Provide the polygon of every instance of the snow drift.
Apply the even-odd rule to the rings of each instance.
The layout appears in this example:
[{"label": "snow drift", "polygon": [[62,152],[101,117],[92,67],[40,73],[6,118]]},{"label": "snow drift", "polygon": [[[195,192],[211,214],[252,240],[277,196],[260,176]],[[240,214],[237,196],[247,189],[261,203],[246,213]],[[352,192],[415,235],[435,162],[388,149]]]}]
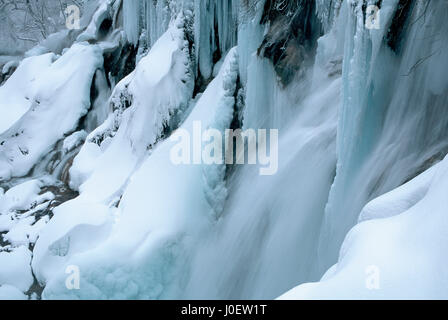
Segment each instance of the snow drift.
[{"label": "snow drift", "polygon": [[[309,1],[257,0],[143,0],[100,0],[86,2],[80,30],[55,33],[21,57],[5,58],[0,87],[0,298],[161,299],[218,299],[419,298],[447,298],[447,273],[443,270],[447,240],[444,234],[448,164],[447,65],[448,3],[444,1],[358,0]],[[193,135],[195,122],[222,135],[229,129],[279,129],[279,167],[275,176],[259,176],[259,165],[201,164],[177,164],[172,161],[184,136]],[[80,290],[71,290],[66,285],[68,273],[74,266],[80,270]],[[368,28],[369,4],[379,7],[378,27]]]}]

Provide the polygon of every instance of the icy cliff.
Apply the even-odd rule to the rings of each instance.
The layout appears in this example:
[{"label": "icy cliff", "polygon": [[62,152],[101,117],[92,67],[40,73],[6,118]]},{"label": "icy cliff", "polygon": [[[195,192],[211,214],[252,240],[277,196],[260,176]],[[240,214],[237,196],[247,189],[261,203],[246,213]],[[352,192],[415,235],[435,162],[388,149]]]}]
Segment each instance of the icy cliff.
[{"label": "icy cliff", "polygon": [[[80,31],[56,33],[28,52],[24,60],[2,64],[0,100],[0,298],[88,299],[253,298],[448,298],[447,274],[443,269],[447,242],[445,229],[448,137],[448,78],[445,74],[448,62],[448,5],[447,1],[356,0],[94,0],[86,1]],[[229,142],[228,130],[278,130],[278,167],[273,176],[259,175],[264,164],[172,163],[183,136],[194,136],[198,124]],[[79,270],[79,289],[66,284],[72,270]],[[247,146],[247,159],[254,152]]]}]

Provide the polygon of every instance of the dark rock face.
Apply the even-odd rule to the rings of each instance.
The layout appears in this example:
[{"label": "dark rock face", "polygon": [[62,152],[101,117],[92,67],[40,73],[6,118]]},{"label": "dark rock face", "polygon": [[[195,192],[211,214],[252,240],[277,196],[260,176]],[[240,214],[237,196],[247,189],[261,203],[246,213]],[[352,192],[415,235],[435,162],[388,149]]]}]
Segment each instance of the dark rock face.
[{"label": "dark rock face", "polygon": [[136,64],[136,57],[138,48],[135,47],[131,44],[127,44],[123,46],[110,53],[105,54],[104,59],[104,68],[107,76],[110,72],[110,74],[114,79],[115,83],[117,83],[132,72],[135,68]]},{"label": "dark rock face", "polygon": [[[388,46],[397,54],[401,53],[402,42],[408,28],[411,15],[415,5],[415,0],[400,0],[387,33],[385,40]],[[429,2],[428,0],[427,4],[428,6]]]},{"label": "dark rock face", "polygon": [[113,21],[110,19],[105,19],[101,24],[98,30],[98,40],[101,40],[105,38],[111,33],[112,29]]},{"label": "dark rock face", "polygon": [[283,85],[286,86],[292,81],[298,72],[314,58],[314,54],[317,43],[317,39],[322,35],[322,25],[316,14],[315,2],[306,0],[294,0],[290,1],[280,0],[266,0],[263,15],[260,22],[262,24],[269,24],[269,29],[261,45],[258,50],[258,55],[270,59],[274,65],[276,71]]},{"label": "dark rock face", "polygon": [[15,71],[17,68],[17,66],[13,66],[9,69],[7,73],[3,74],[1,71],[1,70],[3,66],[1,64],[0,67],[0,86],[4,84],[11,76]]}]

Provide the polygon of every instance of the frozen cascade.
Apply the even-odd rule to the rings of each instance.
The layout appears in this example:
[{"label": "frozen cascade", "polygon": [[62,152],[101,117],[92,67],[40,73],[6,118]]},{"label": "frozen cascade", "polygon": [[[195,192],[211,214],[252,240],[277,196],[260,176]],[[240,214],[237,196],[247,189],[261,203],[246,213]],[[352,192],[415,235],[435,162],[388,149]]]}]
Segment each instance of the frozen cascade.
[{"label": "frozen cascade", "polygon": [[316,10],[326,32],[330,31],[330,30],[333,25],[334,21],[337,17],[341,8],[343,0],[316,0]]},{"label": "frozen cascade", "polygon": [[141,9],[140,9],[142,1],[128,0],[123,0],[123,26],[127,36],[129,42],[136,45],[139,39],[141,27],[140,22]]},{"label": "frozen cascade", "polygon": [[[213,68],[213,64],[217,62],[215,55],[222,56],[228,50],[236,44],[238,8],[239,0],[226,0],[222,1],[206,0],[195,0],[194,4],[195,20],[195,32],[196,54],[199,70],[204,78],[207,79],[212,75]],[[217,34],[215,31],[215,26],[217,29]]]},{"label": "frozen cascade", "polygon": [[[329,79],[318,78],[317,82],[319,95],[308,97],[295,107],[300,110],[301,117],[282,127],[282,138],[279,143],[279,172],[274,176],[259,176],[257,167],[244,166],[237,170],[228,184],[231,192],[222,219],[198,247],[193,260],[192,275],[182,298],[273,298],[286,290],[291,284],[318,279],[319,275],[314,272],[311,261],[316,261],[316,242],[325,204],[334,173],[336,159],[335,151],[336,109],[341,82],[339,78]],[[305,230],[316,230],[310,233]],[[295,165],[300,161],[301,166]]]},{"label": "frozen cascade", "polygon": [[[41,298],[238,299],[366,297],[371,298],[398,298],[447,297],[447,274],[441,269],[446,245],[444,209],[447,165],[448,139],[448,81],[444,73],[448,62],[448,4],[444,1],[364,0],[243,0],[90,0],[81,29],[75,33],[58,33],[31,50],[0,89],[0,254],[0,296],[24,298],[32,286]],[[193,131],[198,119],[204,128],[214,128],[222,134],[227,129],[279,129],[278,172],[272,176],[259,176],[260,165],[173,165],[171,157],[180,134]],[[388,289],[379,294],[362,289],[365,265],[380,265]],[[66,267],[70,265],[81,267],[81,290],[65,290]],[[365,28],[366,5],[381,5],[379,30]],[[412,270],[421,271],[413,290],[407,283],[419,275]],[[419,267],[411,270],[406,269],[406,262]]]},{"label": "frozen cascade", "polygon": [[240,9],[241,10],[240,19],[238,27],[237,44],[240,50],[239,57],[239,75],[244,86],[247,86],[248,68],[249,64],[252,59],[256,59],[255,54],[263,39],[265,28],[264,26],[260,24],[261,18],[263,11],[263,1],[256,1],[253,6],[245,7],[241,6]]},{"label": "frozen cascade", "polygon": [[[448,167],[448,157],[444,160],[409,182],[369,203],[362,212],[362,217],[368,219],[354,227],[348,234],[342,247],[338,263],[329,269],[319,282],[301,285],[281,296],[279,299],[446,299],[448,280],[444,267],[446,262],[445,253],[447,249],[446,234],[447,222],[446,215],[447,199],[446,195]],[[380,275],[372,280],[365,277],[375,275]],[[390,259],[397,256],[401,259]]]},{"label": "frozen cascade", "polygon": [[[173,165],[169,160],[171,149],[175,143],[170,139],[161,141],[153,152],[133,175],[116,211],[116,222],[110,231],[110,237],[96,249],[79,251],[79,247],[82,239],[75,240],[76,252],[69,248],[68,263],[80,265],[83,270],[83,288],[77,292],[66,292],[64,281],[65,276],[62,271],[56,276],[52,276],[43,294],[48,298],[65,296],[71,294],[81,298],[131,298],[148,299],[177,297],[182,290],[179,286],[188,266],[188,256],[202,238],[204,231],[213,226],[213,222],[216,218],[212,204],[207,200],[206,193],[217,191],[208,189],[212,185],[218,183],[210,180],[216,177],[223,180],[222,167],[206,166]],[[219,75],[212,82],[196,104],[193,110],[179,129],[192,133],[194,121],[201,121],[205,127],[219,128],[223,132],[232,123],[238,64],[237,52],[234,48],[229,53]],[[40,250],[46,247],[35,248],[43,265],[37,267],[49,277],[48,259],[42,259]],[[164,194],[173,192],[178,196],[176,201],[165,201]],[[152,210],[148,212],[145,205],[149,202],[152,206]],[[49,236],[58,239],[55,235],[45,233],[46,242]],[[107,225],[108,217],[103,217],[103,224]],[[198,187],[191,190],[190,182]],[[99,264],[105,273],[98,272]],[[53,230],[53,233],[61,234],[61,230]],[[92,225],[99,224],[90,218]],[[226,191],[218,187],[218,192]],[[155,177],[148,181],[147,176]],[[53,229],[58,224],[52,224]],[[94,214],[99,219],[100,215]],[[127,236],[132,232],[132,237]]]},{"label": "frozen cascade", "polygon": [[[176,115],[187,108],[193,89],[192,74],[188,44],[185,39],[184,18],[181,14],[172,22],[171,26],[153,47],[149,54],[140,61],[135,70],[116,86],[110,100],[112,110],[105,122],[87,136],[85,143],[76,157],[70,170],[70,187],[80,191],[80,196],[58,207],[55,216],[41,235],[34,251],[33,267],[36,276],[40,282],[45,283],[51,278],[53,273],[73,255],[89,249],[81,233],[90,234],[89,246],[93,246],[105,240],[109,234],[113,221],[113,215],[132,174],[149,154],[157,143],[164,138],[165,131],[170,130]],[[153,98],[149,101],[145,98],[149,91]]]},{"label": "frozen cascade", "polygon": [[441,36],[448,28],[448,24],[444,16],[448,9],[447,3],[442,1],[416,2],[414,6],[409,6],[409,16],[403,31],[393,24],[400,4],[396,1],[383,1],[381,12],[382,29],[378,30],[369,30],[363,27],[362,1],[353,1],[347,27],[348,37],[345,45],[344,68],[344,99],[340,112],[338,134],[338,162],[337,175],[330,194],[320,240],[320,255],[323,271],[336,261],[340,245],[350,228],[354,225],[363,206],[370,200],[404,183],[442,159],[448,150],[448,120],[446,106],[448,100],[447,81],[443,73],[448,63],[447,49],[448,38]]},{"label": "frozen cascade", "polygon": [[280,128],[279,155],[279,170],[273,177],[259,176],[257,167],[243,166],[237,169],[228,182],[229,195],[222,219],[199,246],[193,259],[192,274],[182,298],[211,298],[215,299],[242,298],[266,299],[275,297],[286,290],[294,282],[299,283],[318,279],[321,275],[316,272],[318,235],[330,186],[333,180],[336,161],[336,150],[335,139],[338,107],[342,82],[339,75],[328,70],[328,62],[337,60],[342,51],[342,46],[333,46],[333,42],[342,42],[334,34],[321,41],[317,50],[316,64],[308,69],[300,79],[284,89],[278,79],[276,72],[269,60],[258,57],[256,51],[263,39],[264,26],[259,24],[264,3],[258,3],[258,7],[251,8],[254,12],[247,12],[248,21],[240,28],[238,41],[246,52],[240,54],[240,68],[246,96],[243,123],[243,128]]},{"label": "frozen cascade", "polygon": [[171,11],[168,2],[165,0],[160,0],[156,1],[152,0],[145,0],[145,10],[146,22],[147,42],[148,46],[152,46],[160,37],[167,29],[171,18]]},{"label": "frozen cascade", "polygon": [[146,42],[150,48],[155,42],[167,29],[170,21],[181,11],[185,12],[186,14],[194,12],[194,36],[196,55],[196,61],[198,65],[198,69],[206,80],[212,76],[213,65],[222,57],[226,54],[229,49],[236,45],[237,39],[239,4],[240,0],[225,0],[221,1],[211,0],[147,0],[143,1],[123,0],[123,19],[124,29],[130,42],[136,46],[143,31],[146,32]]}]

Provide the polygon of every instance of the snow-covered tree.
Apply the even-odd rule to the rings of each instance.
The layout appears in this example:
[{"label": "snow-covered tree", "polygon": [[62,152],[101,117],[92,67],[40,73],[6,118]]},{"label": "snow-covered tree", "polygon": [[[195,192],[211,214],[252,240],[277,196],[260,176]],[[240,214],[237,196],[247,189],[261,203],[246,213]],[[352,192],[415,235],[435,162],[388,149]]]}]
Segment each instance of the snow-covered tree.
[{"label": "snow-covered tree", "polygon": [[22,51],[36,44],[43,39],[47,38],[50,34],[55,32],[64,27],[67,18],[66,13],[66,8],[71,5],[75,5],[82,9],[83,1],[77,0],[0,0],[0,44],[2,44],[0,54]]}]

